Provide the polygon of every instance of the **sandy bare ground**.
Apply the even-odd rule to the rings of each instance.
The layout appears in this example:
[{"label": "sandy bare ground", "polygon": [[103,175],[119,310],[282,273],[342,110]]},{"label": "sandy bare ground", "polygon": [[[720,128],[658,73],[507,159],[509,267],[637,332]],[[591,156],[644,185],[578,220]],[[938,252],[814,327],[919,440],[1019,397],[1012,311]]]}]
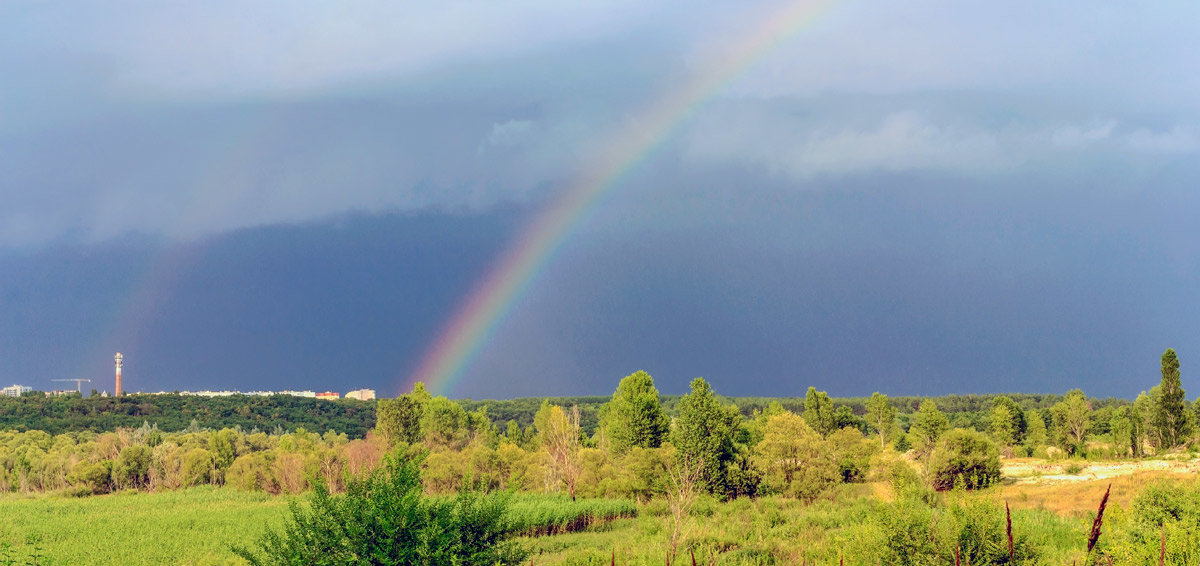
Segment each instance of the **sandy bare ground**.
[{"label": "sandy bare ground", "polygon": [[1002,475],[1006,482],[1018,484],[1039,484],[1090,481],[1101,480],[1143,472],[1155,472],[1200,475],[1200,458],[1190,460],[1178,459],[1101,462],[1076,462],[1082,469],[1076,474],[1069,474],[1065,471],[1074,462],[1061,460],[1013,459],[1002,461]]}]

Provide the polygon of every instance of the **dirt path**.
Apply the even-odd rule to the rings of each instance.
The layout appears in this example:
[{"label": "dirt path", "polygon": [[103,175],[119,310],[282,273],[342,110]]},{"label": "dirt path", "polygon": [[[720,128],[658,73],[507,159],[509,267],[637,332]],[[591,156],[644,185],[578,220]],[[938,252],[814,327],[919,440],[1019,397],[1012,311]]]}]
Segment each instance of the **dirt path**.
[{"label": "dirt path", "polygon": [[[1200,474],[1200,459],[1186,460],[1156,460],[1134,461],[1096,462],[1056,461],[1027,459],[1013,459],[1002,462],[1002,474],[1006,481],[1016,484],[1038,484],[1102,480],[1144,472],[1156,472],[1186,474]],[[1072,474],[1065,472],[1072,465],[1082,466],[1078,473]]]}]

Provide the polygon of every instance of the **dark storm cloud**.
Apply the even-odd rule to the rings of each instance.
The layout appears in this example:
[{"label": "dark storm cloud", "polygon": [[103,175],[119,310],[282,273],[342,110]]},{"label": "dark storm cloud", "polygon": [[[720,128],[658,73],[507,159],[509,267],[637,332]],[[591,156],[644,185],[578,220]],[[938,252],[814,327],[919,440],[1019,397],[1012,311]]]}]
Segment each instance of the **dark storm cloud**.
[{"label": "dark storm cloud", "polygon": [[[1129,395],[1152,384],[1157,354],[1173,345],[1185,361],[1196,345],[1200,248],[1192,219],[1199,215],[1200,87],[1195,5],[991,4],[839,2],[702,103],[585,215],[494,333],[453,393],[471,395],[607,393],[618,377],[644,366],[672,393],[700,374],[732,393],[799,393],[811,383],[840,394],[1067,389]],[[5,3],[0,12],[0,352],[12,377],[104,374],[113,349],[129,349],[130,380],[141,371],[141,388],[330,387],[333,374],[388,392],[400,374],[415,366],[451,313],[536,212],[570,186],[630,118],[750,35],[785,2],[586,3],[523,0],[504,3],[208,3],[191,6],[103,2]],[[232,369],[213,374],[211,352],[222,352]]]}]

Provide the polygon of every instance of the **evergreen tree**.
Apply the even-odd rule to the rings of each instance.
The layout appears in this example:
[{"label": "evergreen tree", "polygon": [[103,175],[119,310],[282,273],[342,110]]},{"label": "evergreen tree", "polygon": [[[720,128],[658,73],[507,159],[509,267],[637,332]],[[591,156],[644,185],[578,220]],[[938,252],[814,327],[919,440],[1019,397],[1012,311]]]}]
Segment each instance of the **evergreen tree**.
[{"label": "evergreen tree", "polygon": [[817,390],[810,386],[807,391],[803,417],[808,425],[814,430],[823,436],[827,436],[836,429],[836,417],[831,399],[826,392]]},{"label": "evergreen tree", "polygon": [[669,431],[670,422],[660,404],[659,393],[655,387],[651,376],[644,371],[637,371],[621,380],[611,400],[600,411],[600,427],[609,443],[609,449],[615,454],[620,455],[626,453],[631,447],[658,448]]},{"label": "evergreen tree", "polygon": [[711,493],[723,495],[729,490],[726,472],[727,466],[734,456],[733,437],[741,416],[735,409],[731,411],[721,406],[710,386],[703,378],[696,378],[691,383],[691,391],[678,402],[678,414],[672,436],[678,458],[690,468],[698,466],[700,470],[700,483]]},{"label": "evergreen tree", "polygon": [[1180,366],[1175,350],[1168,348],[1161,357],[1161,380],[1159,396],[1154,411],[1154,426],[1163,448],[1170,449],[1184,442],[1190,433],[1185,407],[1185,393],[1181,385]]}]

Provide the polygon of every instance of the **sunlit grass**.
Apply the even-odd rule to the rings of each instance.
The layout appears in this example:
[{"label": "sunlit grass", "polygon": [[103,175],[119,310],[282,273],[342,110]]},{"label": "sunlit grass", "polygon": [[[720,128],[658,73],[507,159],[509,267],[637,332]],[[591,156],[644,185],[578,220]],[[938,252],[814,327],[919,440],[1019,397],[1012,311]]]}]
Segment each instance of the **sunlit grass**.
[{"label": "sunlit grass", "polygon": [[125,493],[79,499],[45,495],[34,497],[7,496],[0,498],[0,542],[13,545],[15,554],[23,558],[37,547],[52,564],[139,565],[216,565],[245,563],[228,552],[231,544],[249,544],[255,541],[266,525],[279,525],[285,515],[289,498],[208,487],[158,493]]}]

